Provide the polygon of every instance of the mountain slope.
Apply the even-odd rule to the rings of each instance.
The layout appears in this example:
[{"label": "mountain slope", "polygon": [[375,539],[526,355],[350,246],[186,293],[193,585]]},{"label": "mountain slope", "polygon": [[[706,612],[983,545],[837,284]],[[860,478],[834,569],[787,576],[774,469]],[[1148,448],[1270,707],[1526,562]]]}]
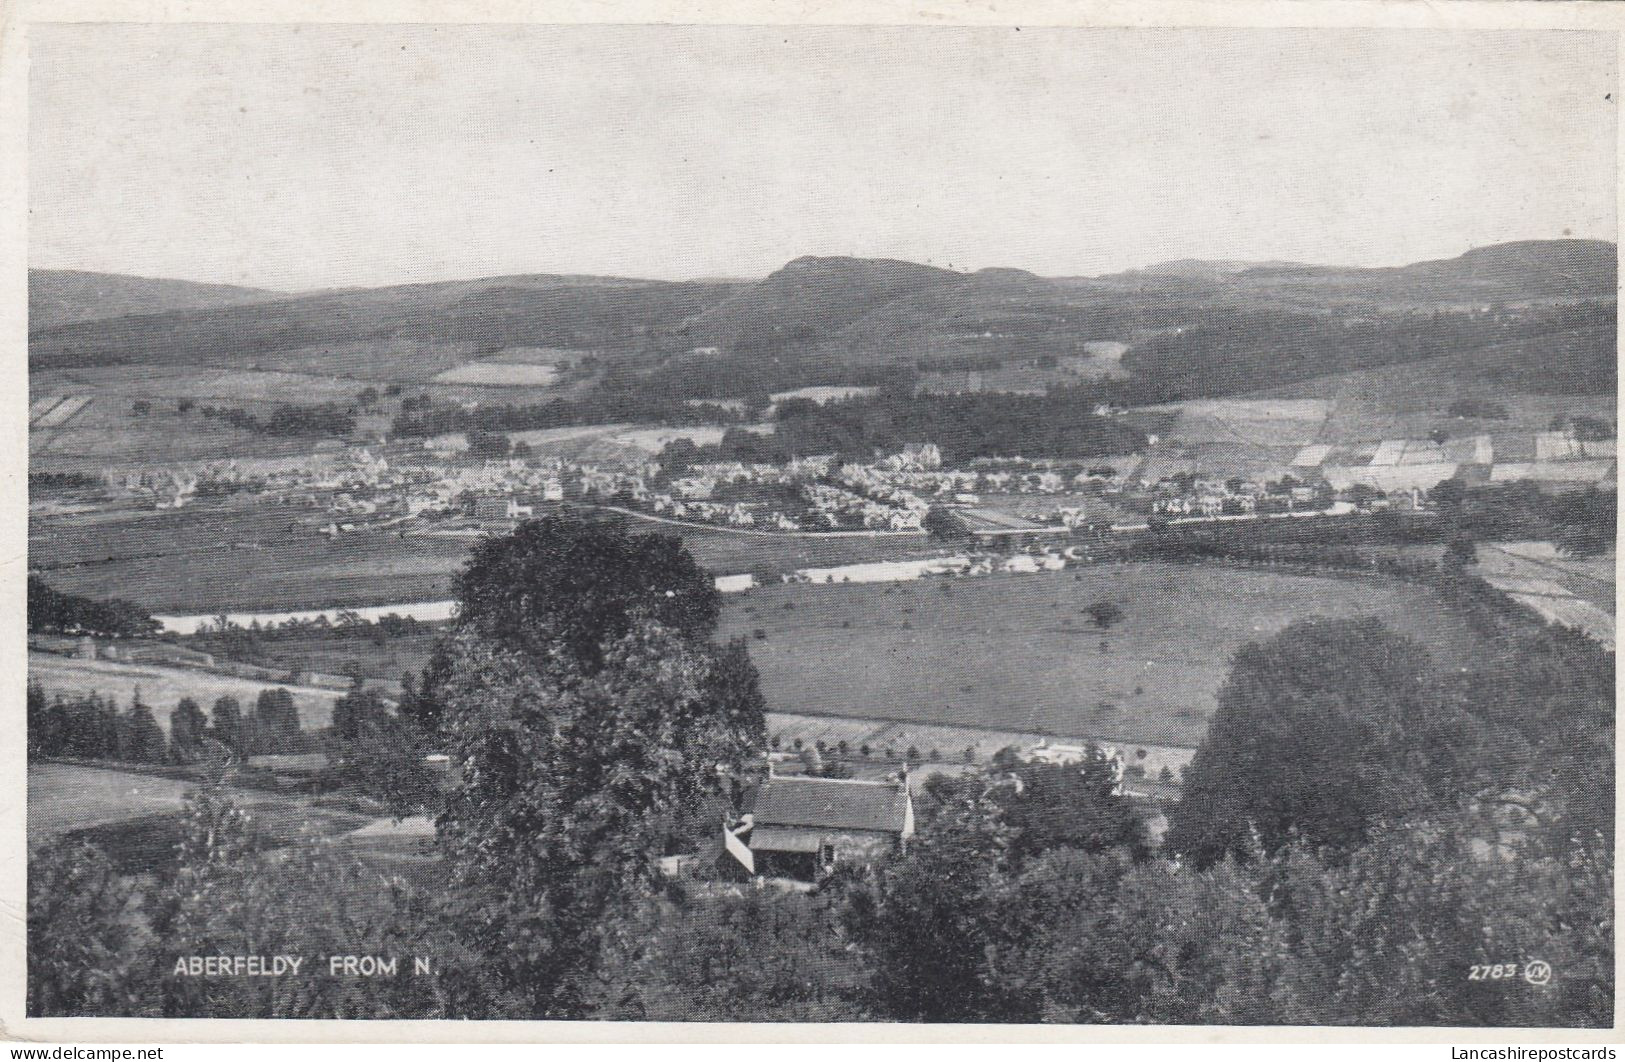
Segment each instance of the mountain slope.
[{"label": "mountain slope", "polygon": [[248,304],[72,323],[34,333],[30,343],[30,365],[39,368],[127,364],[181,364],[228,367],[274,362],[279,354],[331,346],[361,347],[392,342],[463,344],[495,350],[508,345],[596,349],[626,347],[649,333],[700,312],[735,289],[727,283],[698,284],[564,276],[516,276],[478,280],[324,292]]},{"label": "mountain slope", "polygon": [[[1123,344],[1118,400],[1137,401],[1241,393],[1338,372],[1422,360],[1546,334],[1613,327],[1614,245],[1564,239],[1489,246],[1451,259],[1386,269],[1355,269],[1276,263],[1181,263],[1107,277],[1047,279],[1013,268],[961,273],[903,261],[801,257],[760,281],[663,282],[620,278],[538,275],[314,293],[227,305],[59,324],[31,335],[30,364],[35,369],[141,364],[284,368],[320,373],[348,358],[351,370],[383,355],[455,347],[460,359],[516,345],[589,350],[604,356],[602,383],[625,390],[658,387],[684,397],[725,397],[808,385],[901,381],[916,368],[1045,371],[1047,384],[1088,377],[1091,343]],[[1609,376],[1581,366],[1572,386],[1588,386]]]},{"label": "mountain slope", "polygon": [[36,270],[29,270],[29,329],[31,333],[70,323],[182,310],[194,310],[287,298],[287,294],[256,288],[68,270]]},{"label": "mountain slope", "polygon": [[768,277],[745,288],[687,322],[686,333],[706,345],[750,349],[773,347],[786,342],[802,346],[835,336],[862,317],[895,300],[927,293],[956,291],[968,281],[964,274],[898,260],[873,260],[838,257],[805,257],[796,259]]},{"label": "mountain slope", "polygon": [[1272,299],[1321,308],[1356,303],[1396,306],[1463,305],[1534,300],[1607,298],[1615,293],[1617,281],[1617,252],[1614,243],[1592,240],[1518,241],[1474,249],[1454,258],[1383,268],[1361,268],[1279,263],[1182,260],[1095,280],[1101,285],[1146,291],[1179,287],[1189,294],[1203,293],[1215,300]]}]

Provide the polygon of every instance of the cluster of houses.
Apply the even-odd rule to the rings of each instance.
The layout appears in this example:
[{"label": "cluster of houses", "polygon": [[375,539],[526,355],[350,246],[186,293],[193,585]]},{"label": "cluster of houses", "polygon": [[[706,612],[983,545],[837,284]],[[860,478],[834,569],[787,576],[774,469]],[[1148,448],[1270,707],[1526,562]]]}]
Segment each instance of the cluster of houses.
[{"label": "cluster of houses", "polygon": [[1256,513],[1283,513],[1306,509],[1327,510],[1336,505],[1336,499],[1327,487],[1308,485],[1289,479],[1260,483],[1239,478],[1217,479],[1184,476],[1166,479],[1153,486],[1148,496],[1150,513],[1172,516],[1201,516],[1242,515]]},{"label": "cluster of houses", "polygon": [[112,470],[105,470],[102,478],[109,492],[119,497],[149,501],[155,509],[179,509],[188,504],[198,492],[200,478],[195,471],[178,469],[154,469],[116,472]]},{"label": "cluster of houses", "polygon": [[[277,458],[248,458],[193,467],[103,473],[111,497],[178,509],[201,495],[247,494],[304,512],[301,521],[334,537],[355,530],[441,531],[443,521],[467,521],[463,529],[498,530],[531,515],[544,503],[575,500],[624,506],[675,519],[735,528],[785,532],[848,530],[921,532],[934,505],[968,518],[972,531],[995,537],[1159,518],[1172,521],[1424,508],[1429,489],[1452,477],[1471,484],[1530,480],[1558,485],[1613,485],[1616,466],[1616,440],[1583,438],[1568,430],[1491,440],[1490,435],[1303,447],[1276,469],[1226,477],[1199,471],[1197,457],[1157,451],[1080,461],[980,459],[963,468],[945,467],[940,448],[926,441],[865,462],[839,463],[833,455],[806,456],[781,465],[727,461],[667,469],[645,456],[594,464],[551,458],[478,458],[437,438],[392,462],[372,448],[324,441],[311,454]],[[1023,519],[1001,512],[999,498],[1013,495],[1054,496],[1054,508],[1041,512],[1022,502]]]},{"label": "cluster of houses", "polygon": [[[648,493],[650,511],[674,517],[741,527],[758,527],[784,531],[851,529],[919,531],[930,503],[857,465],[836,466],[833,456],[821,455],[790,462],[784,466],[756,463],[727,462],[690,466],[683,476],[671,480],[666,490]],[[769,500],[747,500],[753,489],[771,491]]]}]

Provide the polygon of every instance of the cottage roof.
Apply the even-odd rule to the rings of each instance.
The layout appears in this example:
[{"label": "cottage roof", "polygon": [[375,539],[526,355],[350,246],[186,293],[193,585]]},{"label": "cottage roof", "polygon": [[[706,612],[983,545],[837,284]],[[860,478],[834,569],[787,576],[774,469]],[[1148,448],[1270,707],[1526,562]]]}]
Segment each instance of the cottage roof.
[{"label": "cottage roof", "polygon": [[764,827],[801,827],[903,833],[907,826],[909,798],[906,788],[900,784],[848,780],[796,777],[772,777],[763,781],[756,790],[750,811],[757,831]]}]

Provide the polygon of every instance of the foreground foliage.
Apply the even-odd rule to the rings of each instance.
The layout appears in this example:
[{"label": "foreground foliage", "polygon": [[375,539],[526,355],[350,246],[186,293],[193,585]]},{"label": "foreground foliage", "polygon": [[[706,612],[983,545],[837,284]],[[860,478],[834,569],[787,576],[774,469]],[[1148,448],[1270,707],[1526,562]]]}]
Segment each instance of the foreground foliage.
[{"label": "foreground foliage", "polygon": [[[332,736],[353,769],[401,789],[425,748],[443,750],[458,772],[443,792],[414,773],[403,803],[436,813],[440,880],[418,889],[329,842],[260,849],[250,820],[215,792],[195,797],[173,865],[126,877],[96,848],[48,845],[30,854],[29,1013],[225,1017],[520,1017],[691,1020],[1610,1026],[1613,1015],[1613,656],[1572,632],[1497,627],[1498,662],[1478,675],[1441,670],[1420,647],[1369,621],[1309,621],[1239,652],[1159,854],[1103,755],[1062,767],[999,756],[988,770],[933,778],[918,789],[919,834],[874,868],[845,868],[809,892],[743,885],[662,874],[660,857],[704,849],[764,753],[763,702],[744,646],[714,644],[715,606],[702,573],[678,547],[591,524],[548,522],[482,548],[462,580],[465,614],[398,717],[363,690],[344,699]],[[390,977],[188,978],[174,968],[186,955],[427,956],[431,968]],[[243,713],[221,703],[210,727],[228,738]],[[176,708],[182,730],[200,731],[201,707]],[[1483,967],[1516,968],[1507,978],[1476,976]],[[544,592],[567,581],[579,599]]]}]

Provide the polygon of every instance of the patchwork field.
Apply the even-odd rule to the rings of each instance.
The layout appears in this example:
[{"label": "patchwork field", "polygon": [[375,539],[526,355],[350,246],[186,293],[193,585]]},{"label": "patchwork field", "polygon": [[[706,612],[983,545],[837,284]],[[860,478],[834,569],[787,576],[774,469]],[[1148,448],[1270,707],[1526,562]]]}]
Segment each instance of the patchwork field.
[{"label": "patchwork field", "polygon": [[[1442,603],[1414,587],[1382,582],[1150,564],[1124,564],[1055,573],[885,585],[805,585],[763,587],[727,602],[724,633],[746,637],[771,707],[782,712],[974,727],[1191,747],[1202,737],[1233,652],[1244,643],[1274,634],[1294,620],[1315,616],[1374,616],[1426,642],[1439,657],[1468,660],[1477,650],[1473,637]],[[1096,629],[1081,610],[1101,598],[1119,602],[1126,618],[1107,632]]]},{"label": "patchwork field", "polygon": [[[1554,416],[1581,414],[1611,420],[1616,418],[1616,403],[1612,394],[1542,394],[1526,384],[1493,379],[1485,370],[1486,362],[1512,356],[1525,365],[1551,364],[1551,353],[1537,343],[1524,350],[1521,344],[1321,377],[1258,393],[1259,398],[1297,399],[1316,398],[1329,400],[1333,407],[1318,442],[1339,445],[1385,439],[1423,438],[1436,429],[1443,429],[1453,438],[1482,433],[1491,434],[1498,459],[1519,459],[1512,446],[1528,446],[1530,433],[1546,430]],[[1467,397],[1503,407],[1506,417],[1455,417],[1448,412],[1451,404]]]}]

